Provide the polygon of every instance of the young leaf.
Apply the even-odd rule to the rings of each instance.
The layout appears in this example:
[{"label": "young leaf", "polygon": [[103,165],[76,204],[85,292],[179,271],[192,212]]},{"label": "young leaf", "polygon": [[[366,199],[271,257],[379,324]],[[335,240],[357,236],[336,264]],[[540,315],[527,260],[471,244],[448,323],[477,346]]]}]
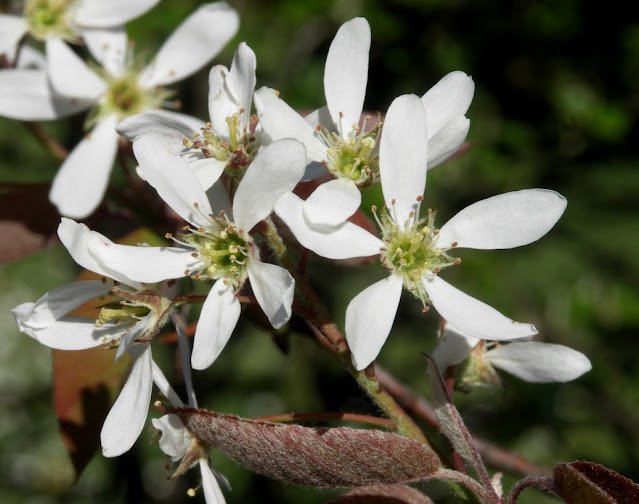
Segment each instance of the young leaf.
[{"label": "young leaf", "polygon": [[639,485],[611,470],[601,465],[584,461],[578,461],[570,463],[560,463],[555,466],[553,475],[555,490],[567,504],[633,504],[639,502]]},{"label": "young leaf", "polygon": [[405,485],[374,485],[372,486],[356,488],[344,494],[329,504],[433,504],[432,500],[424,494],[415,489]]}]

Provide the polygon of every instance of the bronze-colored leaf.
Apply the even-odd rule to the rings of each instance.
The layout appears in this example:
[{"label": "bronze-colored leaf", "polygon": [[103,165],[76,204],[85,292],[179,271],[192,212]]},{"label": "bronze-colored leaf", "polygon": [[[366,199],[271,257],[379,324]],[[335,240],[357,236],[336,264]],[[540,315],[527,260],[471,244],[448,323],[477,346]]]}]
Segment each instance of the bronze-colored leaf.
[{"label": "bronze-colored leaf", "polygon": [[238,463],[256,472],[282,481],[317,487],[348,487],[404,483],[435,478],[440,470],[440,462],[435,452],[428,446],[408,438],[390,432],[347,428],[314,428],[253,420],[202,410],[183,408],[167,408],[166,412],[178,414],[189,431],[221,451]]},{"label": "bronze-colored leaf", "polygon": [[584,461],[578,461],[570,463],[561,463],[556,465],[554,469],[554,485],[557,492],[566,503],[571,504],[635,504],[639,502],[639,485],[611,470],[601,465]]},{"label": "bronze-colored leaf", "polygon": [[433,502],[429,497],[415,489],[405,485],[374,485],[372,486],[362,487],[351,490],[329,504],[433,504]]}]

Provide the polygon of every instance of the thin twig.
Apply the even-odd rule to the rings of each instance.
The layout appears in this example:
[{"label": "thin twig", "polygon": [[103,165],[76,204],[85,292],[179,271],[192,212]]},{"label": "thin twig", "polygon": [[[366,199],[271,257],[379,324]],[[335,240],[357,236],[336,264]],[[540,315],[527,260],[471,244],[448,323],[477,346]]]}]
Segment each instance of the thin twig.
[{"label": "thin twig", "polygon": [[59,161],[64,161],[68,156],[68,151],[58,142],[49,136],[44,130],[40,124],[36,122],[29,121],[24,123],[27,127],[44,147]]}]

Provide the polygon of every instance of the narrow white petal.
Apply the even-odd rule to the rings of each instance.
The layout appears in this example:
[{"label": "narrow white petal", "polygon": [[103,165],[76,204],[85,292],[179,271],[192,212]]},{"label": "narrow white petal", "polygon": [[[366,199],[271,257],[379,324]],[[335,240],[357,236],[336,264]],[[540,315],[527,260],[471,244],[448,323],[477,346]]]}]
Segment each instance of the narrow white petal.
[{"label": "narrow white petal", "polygon": [[200,458],[199,462],[202,478],[202,483],[206,504],[225,504],[226,502],[220,487],[215,476],[206,460]]},{"label": "narrow white petal", "polygon": [[357,295],[349,304],[346,311],[345,326],[345,335],[351,351],[353,364],[356,369],[362,370],[375,360],[390,333],[399,304],[403,285],[402,279],[395,275],[390,276],[370,286]]},{"label": "narrow white petal", "polygon": [[331,229],[313,227],[304,219],[303,206],[305,202],[293,193],[284,193],[276,202],[274,208],[275,213],[284,221],[299,242],[306,248],[323,257],[331,259],[344,259],[358,257],[365,257],[378,254],[384,242],[359,226],[350,222],[346,222]]},{"label": "narrow white petal", "polygon": [[248,273],[252,289],[260,306],[267,316],[270,322],[275,329],[279,328],[287,322],[290,318],[292,313],[291,308],[293,300],[295,287],[295,283],[293,278],[288,271],[276,265],[254,261],[250,261],[248,267]]},{"label": "narrow white petal", "polygon": [[274,141],[286,138],[294,138],[300,141],[305,145],[308,159],[314,161],[321,162],[327,159],[327,146],[317,137],[315,127],[309,124],[293,109],[276,95],[272,89],[263,87],[254,94],[255,104],[259,120],[264,130]]},{"label": "narrow white petal", "polygon": [[96,103],[99,97],[106,92],[107,88],[105,81],[89,68],[81,58],[64,42],[58,38],[49,38],[46,42],[47,68],[51,84],[54,90],[59,94],[66,97]]},{"label": "narrow white petal", "polygon": [[19,16],[4,14],[0,14],[0,55],[4,54],[9,62],[12,63],[16,58],[16,53],[18,45],[23,36],[28,32],[28,25],[25,19]]},{"label": "narrow white petal", "polygon": [[523,380],[534,383],[565,382],[572,380],[591,370],[592,366],[588,358],[583,354],[566,346],[539,342],[517,342],[494,348],[486,353],[486,359],[493,365]]},{"label": "narrow white petal", "polygon": [[431,170],[445,161],[458,151],[466,139],[470,126],[470,122],[465,116],[458,116],[457,118],[449,122],[436,134],[428,140],[428,170]]},{"label": "narrow white petal", "polygon": [[145,424],[152,390],[152,363],[151,348],[149,344],[132,346],[129,351],[133,357],[133,366],[125,384],[118,398],[111,409],[104,423],[101,433],[101,442],[103,455],[107,457],[114,457],[126,452],[131,448],[139,436]]},{"label": "narrow white petal", "polygon": [[94,320],[72,316],[65,316],[44,328],[34,328],[24,327],[20,330],[42,344],[54,349],[74,351],[93,348],[105,345],[110,342],[121,338],[123,330],[120,326],[107,325],[97,328]]},{"label": "narrow white petal", "polygon": [[227,343],[238,321],[241,310],[240,304],[235,295],[235,290],[231,285],[227,286],[222,280],[218,280],[213,286],[204,302],[194,338],[194,345],[191,360],[192,368],[199,370],[206,369],[215,361]]},{"label": "narrow white petal", "polygon": [[92,102],[71,99],[57,95],[51,87],[46,71],[29,69],[0,70],[0,115],[15,119],[28,121],[51,120],[68,116],[83,110],[91,106]]},{"label": "narrow white petal", "polygon": [[161,432],[161,436],[158,444],[161,450],[170,457],[172,461],[176,462],[182,459],[186,453],[193,439],[193,437],[176,414],[169,414],[163,416],[158,419],[152,419],[152,423],[153,427]]},{"label": "narrow white petal", "polygon": [[[212,211],[204,190],[187,164],[175,151],[168,140],[158,133],[153,132],[140,136],[133,144],[133,150],[147,181],[155,188],[162,199],[181,217],[196,227],[207,227],[211,224],[207,217]],[[200,210],[194,207],[196,203]]]},{"label": "narrow white petal", "polygon": [[152,111],[134,115],[124,119],[118,124],[116,129],[118,133],[131,141],[135,140],[142,135],[151,132],[159,133],[172,143],[177,153],[186,150],[183,143],[184,139],[191,139],[194,133],[198,133],[205,127],[205,123],[199,119],[188,115],[167,111]]},{"label": "narrow white petal", "polygon": [[162,86],[170,84],[186,78],[200,69],[216,56],[227,43],[237,32],[239,25],[239,17],[236,11],[223,1],[202,5],[185,20],[180,25],[167,40],[159,50],[153,62],[143,73],[140,81],[145,87]]},{"label": "narrow white petal", "polygon": [[336,226],[346,221],[359,208],[361,201],[361,194],[359,190],[352,180],[339,178],[329,181],[320,185],[307,199],[304,203],[303,208],[304,216],[307,221],[314,225],[320,225]]},{"label": "narrow white petal", "polygon": [[474,93],[474,82],[470,76],[460,71],[454,71],[445,76],[426,93],[421,98],[427,113],[428,135],[429,141],[448,123],[458,117],[465,115],[472,101]]},{"label": "narrow white petal", "polygon": [[324,85],[327,104],[332,118],[340,133],[343,138],[347,138],[352,134],[354,124],[358,124],[363,107],[368,75],[368,66],[371,37],[370,27],[365,18],[355,18],[341,25],[329,49],[326,61],[324,77]]},{"label": "narrow white petal", "polygon": [[463,332],[471,336],[487,340],[508,340],[530,338],[538,332],[532,324],[515,322],[488,305],[462,292],[437,276],[438,275],[429,275],[423,278],[423,284],[434,307],[445,320]]},{"label": "narrow white petal", "polygon": [[103,0],[82,0],[77,7],[75,12],[74,21],[77,25],[87,27],[110,27],[122,25],[135,18],[143,14],[159,3],[159,0],[110,0],[106,2]]},{"label": "narrow white petal", "polygon": [[395,99],[390,106],[385,119],[383,133],[381,138],[379,159],[381,184],[386,204],[396,219],[397,224],[402,228],[413,222],[410,213],[416,213],[418,208],[417,198],[423,195],[426,182],[427,160],[426,124],[426,116],[421,102],[416,95],[404,95]]},{"label": "narrow white petal", "polygon": [[223,65],[214,65],[209,72],[209,81],[208,106],[210,121],[212,126],[212,130],[223,140],[230,141],[230,134],[229,127],[226,120],[239,111],[239,93],[236,91],[230,78],[230,73],[227,67]]},{"label": "narrow white petal", "polygon": [[16,63],[16,68],[21,69],[27,69],[46,70],[47,63],[45,55],[40,51],[30,46],[24,44],[20,46]]},{"label": "narrow white petal", "polygon": [[123,27],[114,27],[112,28],[82,30],[82,37],[92,55],[106,70],[110,76],[115,77],[122,75],[126,68],[126,59],[128,47],[128,40],[127,35]]},{"label": "narrow white petal", "polygon": [[293,190],[304,173],[306,162],[306,153],[303,144],[293,139],[283,139],[275,142],[262,149],[250,165],[240,183],[234,197],[233,206],[233,214],[236,226],[248,232],[261,220],[267,217],[273,210],[274,203],[280,195]]},{"label": "narrow white petal", "polygon": [[534,242],[546,234],[555,224],[563,213],[567,205],[567,200],[557,192],[543,189],[528,189],[501,194],[472,204],[459,212],[441,228],[437,244],[443,248],[450,247],[451,243],[457,242],[457,246],[478,249],[506,249],[525,245]]},{"label": "narrow white petal", "polygon": [[445,327],[437,346],[432,353],[431,356],[437,364],[440,371],[444,372],[446,368],[460,363],[470,354],[472,350],[481,340],[471,336],[461,331],[449,323],[445,323]]},{"label": "narrow white petal", "polygon": [[171,386],[168,381],[166,377],[157,364],[154,361],[152,367],[153,377],[153,381],[156,386],[159,390],[170,402],[173,406],[178,407],[183,407],[184,404],[175,391]]},{"label": "narrow white petal", "polygon": [[205,158],[192,161],[189,161],[188,165],[192,170],[198,180],[205,191],[209,190],[220,178],[223,173],[226,166],[226,162],[213,158]]},{"label": "narrow white petal", "polygon": [[104,198],[117,150],[118,136],[115,129],[118,119],[116,115],[111,115],[100,121],[92,131],[88,133],[69,155],[63,163],[53,181],[49,195],[49,199],[57,208],[61,215],[77,219],[83,219],[92,213],[97,208]]}]

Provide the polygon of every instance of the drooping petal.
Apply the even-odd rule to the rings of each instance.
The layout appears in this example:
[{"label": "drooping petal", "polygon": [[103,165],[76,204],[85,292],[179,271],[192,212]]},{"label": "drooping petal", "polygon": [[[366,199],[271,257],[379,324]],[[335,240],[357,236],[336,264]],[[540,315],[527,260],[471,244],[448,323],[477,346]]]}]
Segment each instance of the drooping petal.
[{"label": "drooping petal", "polygon": [[183,407],[184,404],[175,391],[170,385],[166,377],[157,364],[153,361],[152,368],[153,378],[153,382],[159,390],[170,402],[173,406],[178,407]]},{"label": "drooping petal", "polygon": [[254,261],[250,261],[248,265],[248,273],[252,289],[260,306],[269,319],[272,326],[277,329],[286,323],[290,318],[292,313],[291,308],[293,300],[295,287],[295,283],[293,278],[288,271],[276,265]]},{"label": "drooping petal", "polygon": [[235,295],[235,291],[232,285],[225,285],[223,280],[218,280],[211,289],[203,305],[195,334],[191,362],[193,368],[199,370],[208,368],[220,354],[228,341],[238,321],[241,310],[240,304]]},{"label": "drooping petal", "polygon": [[126,32],[123,27],[114,27],[110,28],[82,30],[82,37],[92,55],[106,70],[111,77],[118,77],[122,75],[126,68],[126,59],[128,47],[128,40]]},{"label": "drooping petal", "polygon": [[304,217],[309,223],[319,226],[325,225],[332,226],[336,226],[344,222],[359,208],[361,201],[361,193],[353,181],[349,179],[340,178],[329,181],[320,185],[307,199],[304,203],[303,207]]},{"label": "drooping petal", "polygon": [[223,1],[202,5],[185,20],[180,25],[167,40],[159,50],[152,64],[144,70],[140,78],[140,82],[144,87],[164,86],[186,78],[206,65],[213,57],[217,55],[238,30],[239,24],[239,17],[236,11]]},{"label": "drooping petal", "polygon": [[421,98],[423,104],[426,110],[429,142],[438,132],[450,122],[465,115],[473,99],[475,85],[471,77],[460,71],[454,71],[445,76],[426,93]]},{"label": "drooping petal", "polygon": [[[220,178],[223,173],[226,166],[226,162],[213,158],[204,158],[188,162],[188,164],[197,178],[201,185],[205,191],[209,190]],[[212,208],[215,206],[212,202]]]},{"label": "drooping petal", "polygon": [[445,161],[458,151],[466,139],[470,126],[470,122],[465,116],[459,116],[442,127],[439,132],[428,140],[428,170],[431,170]]},{"label": "drooping petal", "polygon": [[28,25],[25,19],[19,16],[4,14],[0,14],[0,55],[4,54],[9,62],[12,63],[16,58],[16,54],[19,42],[28,30]]},{"label": "drooping petal", "polygon": [[557,192],[543,189],[528,189],[501,194],[475,203],[462,210],[442,227],[439,234],[438,245],[442,248],[450,247],[452,243],[457,242],[457,247],[480,249],[506,249],[525,245],[534,242],[546,234],[555,224],[563,213],[567,205],[567,200]]},{"label": "drooping petal", "polygon": [[150,344],[132,346],[129,350],[133,357],[133,366],[125,384],[118,398],[111,409],[104,423],[101,433],[102,452],[105,457],[114,457],[126,452],[132,447],[145,425],[152,389],[152,360]]},{"label": "drooping petal", "polygon": [[418,207],[417,197],[421,198],[424,192],[426,182],[427,160],[426,123],[426,116],[421,102],[416,95],[404,95],[395,99],[390,106],[387,113],[380,145],[380,152],[379,156],[381,184],[386,204],[399,226],[403,229],[415,219],[410,214],[416,215]]},{"label": "drooping petal", "polygon": [[225,504],[226,502],[218,482],[207,461],[203,459],[198,460],[202,477],[202,485],[205,497],[206,504]]},{"label": "drooping petal", "polygon": [[400,300],[403,283],[400,277],[394,275],[390,276],[370,286],[357,295],[349,304],[346,311],[345,326],[345,335],[351,351],[353,364],[357,370],[362,370],[375,360],[386,340],[391,330]]},{"label": "drooping petal", "polygon": [[68,45],[58,38],[51,38],[46,41],[47,68],[52,88],[59,94],[66,97],[94,103],[106,92],[107,88],[105,81],[89,68],[85,63]]},{"label": "drooping petal", "polygon": [[53,181],[49,195],[49,199],[57,208],[61,215],[77,219],[82,219],[93,213],[102,201],[107,187],[117,150],[118,136],[115,129],[118,119],[116,115],[110,115],[98,123],[71,152],[60,168]]},{"label": "drooping petal", "polygon": [[198,133],[205,127],[205,123],[199,119],[185,114],[159,110],[146,112],[134,115],[124,119],[118,124],[116,129],[118,133],[133,142],[141,135],[151,132],[159,133],[173,144],[176,152],[181,152],[185,150],[184,143],[184,139],[191,139],[194,133]]},{"label": "drooping petal", "polygon": [[443,280],[437,275],[429,274],[423,277],[423,284],[434,307],[444,319],[461,331],[471,336],[487,340],[509,340],[530,338],[537,334],[536,328],[531,324],[515,322],[488,305],[462,292]]},{"label": "drooping petal", "polygon": [[321,162],[327,159],[327,146],[317,137],[315,127],[309,124],[293,109],[276,95],[272,89],[263,87],[254,94],[255,104],[260,123],[265,131],[274,141],[286,138],[295,138],[305,145],[308,159],[314,161]]},{"label": "drooping petal", "polygon": [[267,217],[273,210],[274,203],[280,195],[293,190],[303,175],[306,163],[306,153],[303,144],[293,139],[283,139],[272,143],[262,149],[250,165],[241,181],[236,192],[233,202],[233,214],[235,223],[239,228],[248,232],[261,220]]},{"label": "drooping petal", "polygon": [[184,425],[178,416],[174,414],[169,414],[163,416],[158,419],[152,419],[152,423],[153,427],[161,432],[161,436],[158,443],[161,450],[170,457],[174,463],[182,459],[186,453],[193,439],[193,437]]},{"label": "drooping petal", "polygon": [[119,26],[125,24],[129,21],[140,16],[157,4],[160,0],[110,0],[106,2],[103,0],[84,0],[78,3],[75,11],[74,22],[81,27],[93,27],[98,28]]},{"label": "drooping petal", "polygon": [[516,342],[494,348],[486,353],[486,359],[493,365],[523,380],[534,383],[565,382],[572,380],[591,370],[592,366],[588,358],[583,354],[566,346],[539,342]]},{"label": "drooping petal", "polygon": [[284,193],[276,202],[274,208],[275,213],[284,221],[299,242],[305,247],[319,255],[331,259],[344,259],[358,257],[365,257],[379,254],[380,248],[384,246],[384,242],[359,226],[350,222],[346,222],[331,229],[313,227],[304,219],[303,206],[305,202],[293,193]]},{"label": "drooping petal", "polygon": [[324,86],[327,105],[334,123],[342,137],[346,139],[353,133],[353,126],[358,124],[363,107],[368,75],[368,66],[371,37],[370,27],[366,19],[359,17],[344,23],[339,29],[329,49],[326,61],[324,76]]},{"label": "drooping petal", "polygon": [[29,121],[44,121],[56,119],[68,116],[83,110],[91,106],[93,102],[81,100],[73,100],[56,94],[51,87],[46,71],[34,69],[13,69],[0,71],[0,115],[15,119]]},{"label": "drooping petal", "polygon": [[170,142],[158,133],[151,132],[138,137],[133,144],[133,150],[147,181],[155,188],[162,199],[181,217],[198,228],[202,227],[206,228],[210,225],[210,221],[207,217],[212,211],[204,190],[187,164],[175,151]]},{"label": "drooping petal", "polygon": [[481,340],[473,337],[461,331],[448,322],[446,324],[438,344],[430,356],[436,361],[439,370],[443,373],[448,367],[461,363],[470,354],[472,350]]}]

